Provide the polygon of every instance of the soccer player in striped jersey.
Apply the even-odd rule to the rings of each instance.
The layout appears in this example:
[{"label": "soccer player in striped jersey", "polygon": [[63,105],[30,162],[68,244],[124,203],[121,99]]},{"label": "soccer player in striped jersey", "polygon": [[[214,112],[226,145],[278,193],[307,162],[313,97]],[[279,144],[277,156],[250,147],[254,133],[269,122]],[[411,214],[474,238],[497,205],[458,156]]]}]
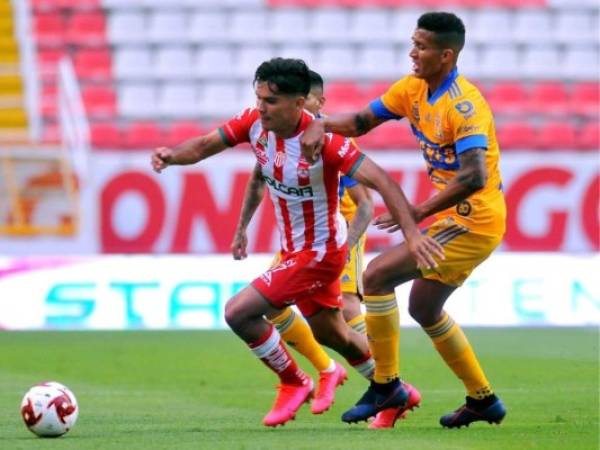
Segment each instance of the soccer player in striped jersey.
[{"label": "soccer player in striped jersey", "polygon": [[[465,39],[465,29],[461,20],[452,13],[432,12],[421,15],[412,37],[413,45],[409,55],[413,61],[413,73],[394,83],[384,95],[373,101],[362,111],[319,119],[308,127],[302,138],[303,152],[310,161],[316,153],[324,130],[348,136],[359,136],[388,120],[406,117],[421,149],[430,179],[439,192],[431,198],[413,208],[413,216],[417,222],[435,214],[436,221],[425,232],[444,246],[446,258],[435,269],[419,268],[403,244],[386,250],[369,264],[364,275],[367,332],[372,353],[376,362],[374,381],[369,389],[353,408],[343,415],[343,421],[354,422],[378,414],[371,427],[392,427],[397,417],[405,412],[403,408],[382,409],[386,398],[396,396],[399,389],[398,312],[394,289],[398,284],[413,280],[409,300],[409,312],[429,336],[438,352],[452,371],[464,384],[467,395],[465,404],[452,413],[442,416],[439,421],[443,427],[460,427],[476,421],[501,422],[506,413],[506,408],[494,392],[461,328],[444,310],[445,301],[465,280],[476,266],[486,259],[499,244],[505,231],[506,211],[499,168],[499,148],[496,140],[493,116],[487,103],[477,88],[457,72],[457,60]],[[394,220],[389,215],[376,220],[381,227],[394,231]]]},{"label": "soccer player in striped jersey", "polygon": [[[259,276],[226,303],[225,320],[232,329],[280,380],[274,405],[262,422],[268,426],[281,425],[294,418],[301,405],[311,397],[314,382],[299,367],[288,351],[277,330],[264,316],[271,317],[286,306],[295,304],[307,319],[318,340],[351,361],[365,357],[370,352],[363,336],[349,328],[342,315],[339,276],[347,259],[346,226],[339,212],[338,190],[340,171],[379,191],[394,218],[401,226],[412,253],[420,266],[435,267],[435,258],[443,257],[441,246],[433,239],[420,233],[411,215],[409,205],[402,191],[386,172],[359,151],[349,139],[333,134],[326,134],[322,153],[314,164],[309,165],[300,152],[300,137],[314,117],[303,109],[311,85],[308,68],[302,60],[275,58],[260,65],[255,74],[256,107],[247,109],[230,120],[222,127],[207,134],[187,141],[173,149],[164,147],[155,149],[150,162],[158,173],[170,165],[193,164],[243,142],[249,142],[259,164],[274,207],[280,234],[281,261]],[[389,406],[400,406],[399,402]]]},{"label": "soccer player in striped jersey", "polygon": [[[373,204],[369,190],[351,177],[341,175],[339,192],[340,200],[340,211],[348,225],[348,258],[341,276],[341,288],[343,300],[342,314],[349,326],[362,334],[366,334],[366,328],[361,308],[363,263],[366,239],[365,232],[372,218]],[[284,341],[306,357],[319,373],[319,383],[311,404],[311,412],[319,414],[329,409],[334,400],[335,389],[344,382],[347,377],[345,369],[328,355],[316,340],[305,320],[298,316],[292,308],[288,307],[269,319],[276,327]],[[234,259],[243,259],[247,257],[247,228],[263,197],[265,182],[261,175],[260,165],[257,164],[247,185],[239,220],[231,247]],[[310,73],[311,85],[309,94],[305,103],[305,108],[318,118],[325,102],[323,78],[311,69]],[[359,360],[350,363],[361,375],[369,379],[373,378],[374,362],[370,356],[367,361]],[[413,397],[420,396],[416,388],[407,385]],[[279,261],[278,255],[273,264]],[[418,401],[412,405],[417,406]]]}]

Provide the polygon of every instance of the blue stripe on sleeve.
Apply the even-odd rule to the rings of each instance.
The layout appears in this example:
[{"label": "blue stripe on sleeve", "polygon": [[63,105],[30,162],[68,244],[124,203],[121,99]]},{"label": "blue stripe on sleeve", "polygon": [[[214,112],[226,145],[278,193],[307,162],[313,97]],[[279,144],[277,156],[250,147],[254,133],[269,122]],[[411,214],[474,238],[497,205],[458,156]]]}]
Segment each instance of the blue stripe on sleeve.
[{"label": "blue stripe on sleeve", "polygon": [[344,175],[340,177],[340,183],[343,187],[350,188],[356,186],[358,183],[359,185],[358,181],[346,175]]},{"label": "blue stripe on sleeve", "polygon": [[369,106],[376,117],[382,119],[388,120],[393,119],[400,119],[403,117],[392,112],[385,106],[380,98],[377,99],[372,101]]},{"label": "blue stripe on sleeve", "polygon": [[473,148],[486,148],[487,150],[488,144],[487,135],[471,135],[460,139],[455,143],[456,153],[460,154],[464,152]]},{"label": "blue stripe on sleeve", "polygon": [[358,168],[362,163],[365,158],[365,154],[361,154],[359,158],[356,160],[351,169],[347,174],[346,172],[346,176],[351,177],[352,177]]}]

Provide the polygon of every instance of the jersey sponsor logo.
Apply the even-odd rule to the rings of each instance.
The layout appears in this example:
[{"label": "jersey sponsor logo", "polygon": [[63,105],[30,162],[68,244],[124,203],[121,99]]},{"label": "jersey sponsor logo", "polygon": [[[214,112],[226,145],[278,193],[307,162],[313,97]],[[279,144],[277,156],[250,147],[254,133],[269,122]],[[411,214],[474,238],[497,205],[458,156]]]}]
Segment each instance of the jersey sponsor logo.
[{"label": "jersey sponsor logo", "polygon": [[456,110],[460,113],[466,118],[468,118],[472,116],[474,112],[474,104],[469,101],[464,101],[457,103],[455,106]]},{"label": "jersey sponsor logo", "polygon": [[435,169],[456,170],[459,168],[459,164],[454,146],[448,146],[440,147],[434,144],[430,144],[420,139],[419,141],[423,156],[427,163],[431,165]]},{"label": "jersey sponsor logo", "polygon": [[314,195],[312,186],[301,186],[303,187],[288,186],[283,183],[276,180],[266,175],[263,175],[263,178],[269,186],[275,190],[287,195],[290,195],[298,197],[313,197]]},{"label": "jersey sponsor logo", "polygon": [[458,128],[458,134],[475,134],[480,131],[480,126],[476,125],[464,125]]},{"label": "jersey sponsor logo", "polygon": [[471,202],[465,201],[467,200],[459,202],[456,206],[456,210],[459,215],[464,216],[469,216],[472,210],[472,207],[470,203]]}]

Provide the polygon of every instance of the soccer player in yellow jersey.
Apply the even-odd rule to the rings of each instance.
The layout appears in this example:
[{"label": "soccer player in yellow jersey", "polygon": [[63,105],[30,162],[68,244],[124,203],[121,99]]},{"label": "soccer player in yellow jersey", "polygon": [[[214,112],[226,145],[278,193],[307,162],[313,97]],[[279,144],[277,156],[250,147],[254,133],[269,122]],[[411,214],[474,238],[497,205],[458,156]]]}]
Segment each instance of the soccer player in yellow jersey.
[{"label": "soccer player in yellow jersey", "polygon": [[[413,207],[413,216],[417,222],[433,214],[437,220],[425,231],[444,246],[445,257],[435,269],[418,267],[404,243],[386,250],[369,264],[364,275],[364,300],[367,312],[366,321],[369,342],[376,366],[373,380],[370,387],[357,404],[341,417],[345,422],[356,422],[377,415],[372,428],[392,427],[397,417],[404,414],[410,399],[399,380],[399,318],[394,288],[400,284],[414,279],[409,298],[409,312],[429,336],[438,352],[452,371],[464,384],[467,394],[466,403],[455,411],[440,418],[441,425],[450,428],[468,425],[475,421],[501,422],[506,413],[506,408],[494,392],[462,330],[443,308],[446,300],[465,280],[477,265],[486,259],[499,244],[505,231],[506,212],[499,168],[499,151],[492,114],[488,105],[477,88],[457,72],[457,60],[465,39],[465,26],[456,15],[444,12],[428,12],[420,17],[412,37],[413,45],[409,55],[413,62],[413,73],[394,83],[386,93],[359,112],[332,116],[314,121],[302,138],[303,151],[309,162],[317,154],[324,130],[348,136],[359,136],[390,119],[407,118],[420,147],[430,179],[438,191],[431,199]],[[396,231],[396,226],[388,214],[375,219],[380,228]]]},{"label": "soccer player in yellow jersey", "polygon": [[[341,176],[339,192],[340,200],[340,211],[348,223],[348,259],[341,276],[341,289],[343,297],[343,312],[344,319],[352,329],[364,335],[366,327],[361,309],[363,259],[366,239],[365,232],[373,216],[373,204],[369,190],[350,177]],[[307,322],[297,315],[292,308],[288,307],[268,319],[273,322],[283,339],[307,358],[319,373],[319,383],[310,410],[316,415],[328,410],[333,402],[336,387],[344,382],[347,377],[344,367],[334,361],[324,350],[316,340]],[[247,186],[239,220],[231,247],[235,259],[245,258],[247,243],[246,229],[263,196],[265,182],[257,164]],[[304,108],[313,114],[318,116],[325,102],[323,80],[319,74],[313,71],[309,71],[311,86]],[[352,366],[367,379],[371,379],[374,368],[374,362],[370,355],[363,360],[349,361]],[[321,342],[328,337],[320,336]]]}]

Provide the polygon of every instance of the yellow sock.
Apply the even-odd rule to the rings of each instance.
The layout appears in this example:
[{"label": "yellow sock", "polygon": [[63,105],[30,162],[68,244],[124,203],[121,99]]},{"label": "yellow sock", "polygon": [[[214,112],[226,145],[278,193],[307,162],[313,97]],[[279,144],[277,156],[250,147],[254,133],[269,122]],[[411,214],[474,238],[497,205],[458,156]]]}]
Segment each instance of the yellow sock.
[{"label": "yellow sock", "polygon": [[445,311],[443,318],[437,323],[429,327],[424,327],[425,332],[429,335],[433,342],[435,347],[446,363],[452,370],[463,382],[467,391],[467,395],[476,399],[481,399],[493,393],[490,384],[482,370],[472,348],[462,330]]},{"label": "yellow sock", "polygon": [[366,334],[366,330],[365,315],[361,314],[346,322],[351,328],[357,332],[362,334]]},{"label": "yellow sock", "polygon": [[399,340],[400,334],[399,317],[399,313],[394,292],[386,295],[378,296],[364,296],[364,303],[366,307],[366,315],[365,320],[370,349],[375,362],[375,369],[373,380],[378,383],[387,383],[399,377]]},{"label": "yellow sock", "polygon": [[280,315],[270,320],[279,332],[284,341],[308,359],[319,372],[323,371],[331,367],[332,361],[329,356],[315,339],[309,326],[303,319],[296,314],[292,308],[289,307],[284,309]]}]

